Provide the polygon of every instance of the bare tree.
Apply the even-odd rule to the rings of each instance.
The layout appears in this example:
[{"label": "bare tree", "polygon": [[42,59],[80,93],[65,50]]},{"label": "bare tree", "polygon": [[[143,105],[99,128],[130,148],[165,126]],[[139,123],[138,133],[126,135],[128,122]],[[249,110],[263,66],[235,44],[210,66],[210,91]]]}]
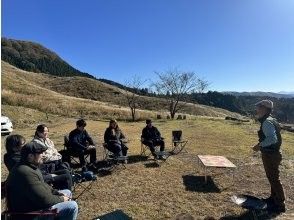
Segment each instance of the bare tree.
[{"label": "bare tree", "polygon": [[207,80],[203,79],[199,79],[198,77],[197,81],[197,85],[198,83],[196,90],[198,93],[203,93],[207,90],[210,85],[210,84]]},{"label": "bare tree", "polygon": [[197,90],[201,87],[202,91],[206,89],[209,83],[204,83],[202,79],[198,78],[194,72],[184,72],[177,69],[173,69],[165,72],[155,72],[159,79],[157,82],[153,83],[153,85],[158,94],[160,94],[167,99],[168,104],[168,108],[171,118],[174,119],[176,113],[184,107],[186,103],[186,98],[188,94]]},{"label": "bare tree", "polygon": [[[144,82],[141,78],[136,75],[134,75],[131,80],[126,82],[125,85],[124,93],[127,100],[128,107],[130,108],[132,118],[132,122],[136,120],[136,111],[138,107],[138,101],[140,97],[140,94],[139,94],[141,87],[144,83]],[[131,91],[128,90],[131,89]]]}]

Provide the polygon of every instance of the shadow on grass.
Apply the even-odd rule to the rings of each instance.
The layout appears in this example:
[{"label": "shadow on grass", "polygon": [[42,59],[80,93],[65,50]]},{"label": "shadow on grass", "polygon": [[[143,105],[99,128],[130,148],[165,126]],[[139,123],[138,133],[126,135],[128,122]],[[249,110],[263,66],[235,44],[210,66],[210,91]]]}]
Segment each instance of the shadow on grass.
[{"label": "shadow on grass", "polygon": [[154,162],[152,162],[144,164],[146,168],[156,168],[160,167],[158,163]]},{"label": "shadow on grass", "polygon": [[220,193],[220,189],[216,186],[214,182],[210,176],[207,177],[207,183],[205,183],[205,177],[203,176],[185,175],[183,177],[182,175],[184,185],[185,185],[187,191],[197,192],[210,193]]},{"label": "shadow on grass", "polygon": [[[239,215],[228,215],[220,218],[220,220],[255,220],[253,213],[249,211],[245,211]],[[267,220],[272,218],[277,216],[271,216],[271,217],[265,212],[260,211],[256,211],[256,216],[258,219],[259,220]]]},{"label": "shadow on grass", "polygon": [[137,163],[144,161],[147,161],[148,157],[147,156],[137,155],[132,155],[128,156],[128,164],[132,164]]},{"label": "shadow on grass", "polygon": [[132,218],[126,214],[121,210],[116,210],[114,211],[101,216],[99,216],[93,219],[94,220],[99,220],[97,219],[102,220],[131,220]]}]

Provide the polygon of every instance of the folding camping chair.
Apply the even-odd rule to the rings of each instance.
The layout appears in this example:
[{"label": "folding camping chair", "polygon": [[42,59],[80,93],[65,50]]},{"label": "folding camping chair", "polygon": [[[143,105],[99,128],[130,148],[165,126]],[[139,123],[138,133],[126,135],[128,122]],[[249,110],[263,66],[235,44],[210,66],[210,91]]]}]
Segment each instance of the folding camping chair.
[{"label": "folding camping chair", "polygon": [[107,149],[107,143],[103,143],[104,153],[104,161],[106,161],[109,166],[110,164],[112,168],[116,168],[121,164],[126,170],[126,167],[124,163],[127,159],[128,161],[128,156],[115,156],[112,152]]},{"label": "folding camping chair", "polygon": [[[172,131],[172,140],[173,148],[171,152],[171,153],[175,155],[181,153],[179,152],[183,151],[185,147],[188,142],[187,140],[183,140],[182,137],[182,130],[176,130]],[[187,152],[186,148],[185,151]]]},{"label": "folding camping chair", "polygon": [[[144,157],[148,157],[147,158],[152,154],[149,147],[142,142],[144,142],[144,138],[141,137],[141,149],[140,156]],[[159,146],[155,146],[155,151],[159,151]],[[146,153],[149,151],[149,154]]]},{"label": "folding camping chair", "polygon": [[[72,165],[72,161],[76,162],[75,163],[75,164],[79,164],[79,161],[76,159],[79,158],[79,153],[73,150],[71,146],[70,147],[69,139],[68,135],[65,135],[64,138],[64,154],[67,154],[62,156],[68,157],[64,160],[66,161],[71,165]],[[85,154],[87,155],[84,155],[85,159],[86,162],[89,156],[89,154]]]}]

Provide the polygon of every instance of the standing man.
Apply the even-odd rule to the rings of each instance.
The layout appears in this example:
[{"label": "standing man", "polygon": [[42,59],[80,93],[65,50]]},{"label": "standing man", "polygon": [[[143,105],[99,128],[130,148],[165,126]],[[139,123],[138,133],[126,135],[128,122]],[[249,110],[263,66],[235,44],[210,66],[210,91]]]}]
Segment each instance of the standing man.
[{"label": "standing man", "polygon": [[41,172],[38,167],[42,162],[42,153],[48,149],[44,146],[35,142],[31,142],[22,147],[21,152],[21,158],[20,163],[13,168],[9,174],[7,181],[7,204],[9,212],[28,212],[52,209],[57,209],[58,213],[57,217],[60,219],[69,220],[74,220],[77,218],[78,210],[78,206],[76,202],[71,200],[71,192],[68,190],[64,190],[58,191],[53,189],[46,183],[45,183]]},{"label": "standing man", "polygon": [[[156,158],[157,156],[155,153],[155,148],[156,146],[160,146],[160,151],[163,152],[165,148],[165,143],[158,129],[152,125],[152,123],[151,119],[147,119],[146,122],[146,127],[142,130],[142,134],[141,139],[142,137],[142,143],[150,148],[150,150],[153,156]],[[164,159],[163,156],[159,156],[159,159]]]},{"label": "standing man", "polygon": [[86,125],[87,125],[84,119],[81,119],[76,122],[76,129],[70,132],[69,137],[69,143],[72,148],[72,150],[78,153],[81,166],[83,171],[87,171],[86,161],[84,155],[90,155],[90,162],[89,167],[94,168],[92,169],[97,169],[95,165],[96,165],[96,148],[93,140],[85,129]]},{"label": "standing man", "polygon": [[261,123],[260,130],[258,131],[259,143],[253,147],[253,151],[261,151],[261,154],[265,172],[271,187],[271,194],[269,198],[265,199],[269,211],[275,213],[280,213],[285,212],[285,198],[284,191],[282,185],[280,181],[279,172],[279,165],[281,164],[282,156],[280,150],[282,142],[280,131],[280,126],[276,119],[271,116],[271,114],[273,107],[273,102],[269,100],[263,100],[255,104],[256,108],[256,114],[259,122]]}]

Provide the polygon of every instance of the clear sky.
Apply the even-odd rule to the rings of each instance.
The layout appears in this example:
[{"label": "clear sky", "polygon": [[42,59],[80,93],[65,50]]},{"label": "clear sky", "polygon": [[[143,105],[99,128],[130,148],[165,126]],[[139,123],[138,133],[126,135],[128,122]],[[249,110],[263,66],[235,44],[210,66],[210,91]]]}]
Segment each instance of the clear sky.
[{"label": "clear sky", "polygon": [[135,74],[145,79],[156,80],[154,71],[163,71],[175,67],[185,71],[194,71],[200,76],[211,82],[210,90],[227,91],[294,91],[294,0],[161,0],[2,0],[2,36],[10,38],[34,41],[40,43],[54,51],[76,68],[100,78],[106,78],[123,83]]}]

